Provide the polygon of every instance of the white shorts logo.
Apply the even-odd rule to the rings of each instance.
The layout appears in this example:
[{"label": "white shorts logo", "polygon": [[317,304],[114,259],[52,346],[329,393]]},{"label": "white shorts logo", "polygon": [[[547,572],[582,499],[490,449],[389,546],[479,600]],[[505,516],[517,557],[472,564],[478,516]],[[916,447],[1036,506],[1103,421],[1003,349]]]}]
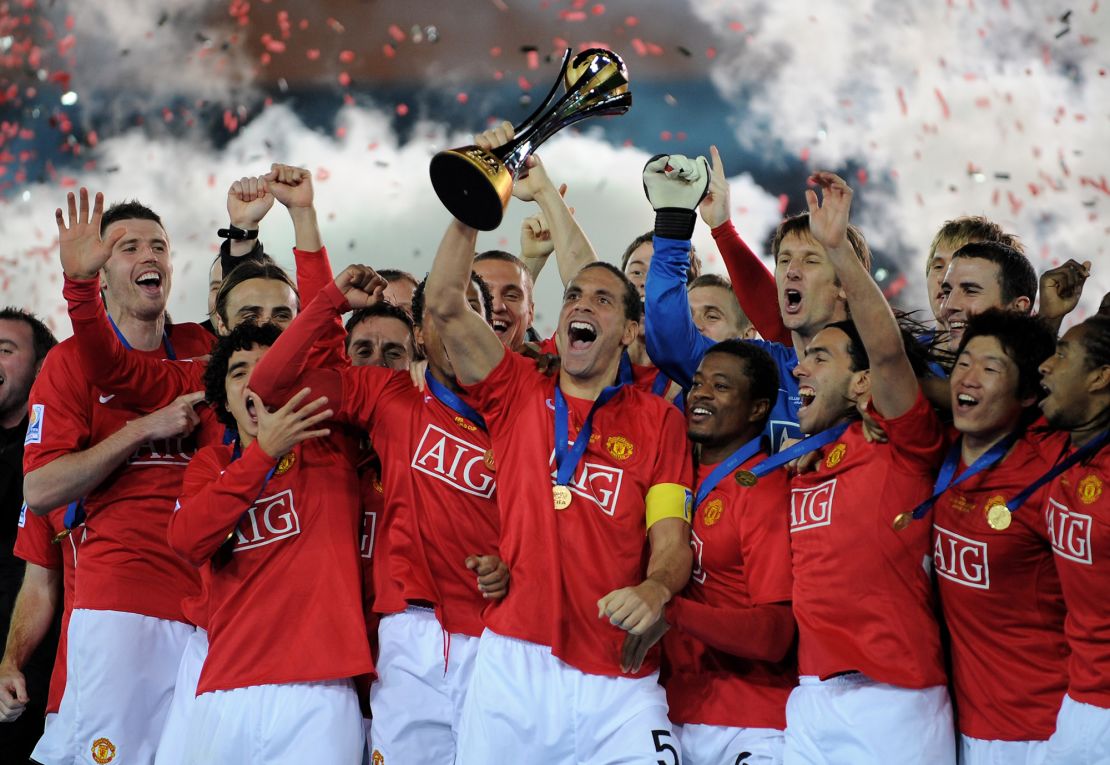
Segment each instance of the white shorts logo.
[{"label": "white shorts logo", "polygon": [[452,435],[432,425],[428,425],[414,454],[411,464],[413,468],[438,479],[466,493],[489,499],[495,490],[495,479],[485,463],[485,450]]},{"label": "white shorts logo", "polygon": [[802,489],[793,489],[791,495],[791,533],[802,531],[831,524],[831,515],[837,479],[835,478],[813,487]]},{"label": "white shorts logo", "polygon": [[1092,552],[1090,539],[1092,516],[1073,511],[1061,503],[1049,498],[1045,513],[1046,522],[1054,552],[1061,557],[1086,565],[1093,565]]},{"label": "white shorts logo", "polygon": [[363,514],[363,527],[360,541],[361,557],[365,559],[372,559],[376,528],[376,520],[377,512],[365,511]]},{"label": "white shorts logo", "polygon": [[45,404],[32,404],[30,409],[28,425],[24,445],[41,443]]},{"label": "white shorts logo", "polygon": [[[619,498],[619,494],[623,478],[623,470],[606,464],[590,462],[582,462],[579,470],[568,485],[571,492],[591,501],[608,515],[614,516]],[[549,464],[552,468],[551,476],[553,485],[557,476],[554,459],[554,451],[552,451]]]},{"label": "white shorts logo", "polygon": [[934,524],[936,535],[934,543],[933,562],[934,569],[940,576],[963,585],[979,589],[990,589],[989,574],[988,549],[987,543],[967,538]]},{"label": "white shorts logo", "polygon": [[299,519],[294,507],[292,491],[288,489],[275,495],[257,500],[241,520],[236,530],[237,539],[233,552],[237,552],[267,545],[301,533]]}]

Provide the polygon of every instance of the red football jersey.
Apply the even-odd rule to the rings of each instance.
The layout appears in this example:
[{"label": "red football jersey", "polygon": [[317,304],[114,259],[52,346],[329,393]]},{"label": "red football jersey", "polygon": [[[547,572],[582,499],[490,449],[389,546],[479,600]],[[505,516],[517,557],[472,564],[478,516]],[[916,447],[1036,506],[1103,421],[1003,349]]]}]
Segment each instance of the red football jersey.
[{"label": "red football jersey", "polygon": [[[178,507],[169,524],[168,539],[174,550],[196,566],[212,560],[208,604],[209,650],[198,685],[197,694],[263,684],[305,682],[352,677],[373,671],[362,606],[359,537],[361,523],[353,445],[344,438],[306,440],[278,462],[253,443],[233,462],[231,446],[212,446],[201,449],[187,471]],[[235,542],[227,561],[221,562],[218,552],[231,533]]]},{"label": "red football jersey", "polygon": [[[313,389],[313,395],[327,395],[335,420],[365,429],[380,460],[388,520],[387,551],[379,552],[388,574],[375,566],[375,577],[382,573],[399,590],[402,601],[426,601],[436,604],[439,621],[447,631],[479,636],[484,628],[480,613],[488,602],[477,589],[476,575],[463,564],[468,556],[497,553],[498,519],[494,500],[495,476],[486,459],[490,446],[488,434],[436,398],[429,390],[422,393],[412,383],[409,372],[368,366],[301,372],[305,367],[304,352],[319,331],[320,321],[346,306],[342,294],[331,284],[287,332],[289,336],[267,353],[251,375],[252,390],[280,401],[305,384]],[[375,607],[381,613],[390,613],[396,601]]]},{"label": "red football jersey", "polygon": [[[566,510],[554,510],[552,494],[554,479],[554,379],[539,375],[532,360],[507,352],[486,379],[467,388],[489,428],[496,457],[501,531],[500,555],[510,569],[511,581],[507,597],[486,609],[486,625],[499,634],[551,647],[554,656],[586,673],[620,676],[620,650],[627,633],[598,616],[597,600],[615,589],[637,585],[644,580],[649,550],[646,535],[645,498],[651,486],[668,483],[689,487],[692,469],[687,454],[684,423],[677,409],[662,399],[626,385],[595,414],[590,442],[571,482],[572,502]],[[594,402],[568,397],[570,441],[574,439]],[[652,651],[638,676],[645,676],[658,668],[658,652]]]},{"label": "red football jersey", "polygon": [[[197,591],[200,584],[196,570],[179,559],[166,545],[166,527],[180,489],[183,474],[196,449],[194,437],[156,440],[140,446],[127,461],[85,498],[86,519],[81,552],[81,575],[76,581],[75,608],[124,611],[184,622],[181,599]],[[30,394],[31,421],[25,445],[24,472],[31,472],[68,453],[88,449],[141,415],[136,411],[118,406],[113,396],[89,384],[80,364],[76,338],[68,338],[49,353]],[[211,344],[211,335],[196,323],[167,326],[168,338],[178,358],[206,354]],[[156,360],[167,358],[164,346],[152,351],[129,350],[124,353]]]},{"label": "red football jersey", "polygon": [[[790,602],[792,590],[791,556],[789,526],[784,510],[790,494],[789,477],[781,469],[763,477],[753,488],[739,487],[732,473],[725,475],[695,511],[691,537],[695,558],[691,580],[679,598],[728,609]],[[785,705],[790,692],[797,683],[796,656],[777,663],[747,659],[715,648],[683,630],[680,620],[664,636],[664,654],[668,670],[665,682],[672,723],[722,726],[785,729]],[[699,465],[697,477],[700,486],[717,465]],[[767,456],[758,453],[739,468],[749,468]],[[721,631],[735,629],[725,621],[719,624]]]},{"label": "red football jersey", "polygon": [[1065,631],[1070,648],[1068,694],[1073,700],[1110,709],[1110,612],[1104,587],[1110,580],[1110,491],[1106,491],[1110,476],[1110,448],[1103,447],[1091,460],[1073,466],[1053,481],[1044,508],[1044,521],[1054,553],[1067,609]]},{"label": "red football jersey", "polygon": [[945,453],[944,429],[920,391],[915,405],[901,417],[886,420],[872,410],[888,435],[888,444],[867,443],[858,422],[851,424],[838,441],[825,447],[815,471],[796,475],[792,484],[790,515],[794,576],[793,605],[799,629],[799,673],[823,678],[856,670],[877,681],[907,688],[926,688],[946,683],[932,587],[929,524],[918,522],[899,532],[892,525],[896,516],[931,496],[936,471]]},{"label": "red football jersey", "polygon": [[[1038,476],[1048,470],[1066,445],[1066,435],[1044,436],[1029,431],[1012,448],[1003,461],[947,490],[933,508],[933,562],[944,619],[950,636],[952,683],[961,733],[982,740],[1045,740],[1055,731],[1056,717],[1067,683],[1067,646],[1063,630],[1065,612],[1063,598],[1040,508],[1044,506],[1047,487],[1036,493],[1012,516],[1012,525],[1004,531],[993,530],[986,521],[986,510],[990,505],[1010,500]],[[956,476],[967,467],[960,461]]]},{"label": "red football jersey", "polygon": [[59,508],[44,516],[37,516],[24,508],[21,513],[14,550],[16,556],[28,562],[50,569],[62,568],[63,596],[60,632],[55,661],[50,680],[46,710],[47,714],[57,712],[66,685],[67,635],[71,611],[73,606],[76,563],[81,534],[80,529],[54,543],[53,538],[64,529],[65,508]]}]

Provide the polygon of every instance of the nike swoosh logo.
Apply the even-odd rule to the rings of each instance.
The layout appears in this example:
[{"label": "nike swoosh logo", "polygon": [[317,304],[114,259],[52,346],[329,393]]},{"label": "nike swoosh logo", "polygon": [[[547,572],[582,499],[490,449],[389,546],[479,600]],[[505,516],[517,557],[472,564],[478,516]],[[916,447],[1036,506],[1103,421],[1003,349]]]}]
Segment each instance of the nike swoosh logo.
[{"label": "nike swoosh logo", "polygon": [[98,396],[99,402],[102,404],[106,404],[114,398],[115,394],[104,396],[102,395]]}]

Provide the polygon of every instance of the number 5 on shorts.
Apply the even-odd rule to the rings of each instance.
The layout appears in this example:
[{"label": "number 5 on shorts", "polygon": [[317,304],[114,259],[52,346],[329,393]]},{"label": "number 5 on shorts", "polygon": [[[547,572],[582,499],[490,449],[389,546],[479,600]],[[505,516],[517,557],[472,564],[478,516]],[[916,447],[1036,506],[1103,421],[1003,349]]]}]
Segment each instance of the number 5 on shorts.
[{"label": "number 5 on shorts", "polygon": [[672,759],[670,763],[662,759],[657,760],[658,765],[680,765],[680,759],[677,751],[672,744],[663,742],[662,738],[672,738],[671,732],[667,730],[653,730],[652,734],[655,750],[660,753],[669,752]]}]

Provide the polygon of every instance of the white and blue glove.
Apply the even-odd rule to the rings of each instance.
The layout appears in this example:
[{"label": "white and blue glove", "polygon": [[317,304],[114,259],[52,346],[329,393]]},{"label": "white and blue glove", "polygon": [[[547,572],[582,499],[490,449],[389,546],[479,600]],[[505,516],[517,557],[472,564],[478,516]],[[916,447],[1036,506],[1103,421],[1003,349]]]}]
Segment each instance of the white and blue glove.
[{"label": "white and blue glove", "polygon": [[711,175],[708,162],[703,155],[692,159],[679,154],[653,156],[646,164],[643,173],[643,182],[646,195],[656,212],[654,235],[665,238],[679,240],[690,240],[697,219],[696,208],[708,192]]}]

